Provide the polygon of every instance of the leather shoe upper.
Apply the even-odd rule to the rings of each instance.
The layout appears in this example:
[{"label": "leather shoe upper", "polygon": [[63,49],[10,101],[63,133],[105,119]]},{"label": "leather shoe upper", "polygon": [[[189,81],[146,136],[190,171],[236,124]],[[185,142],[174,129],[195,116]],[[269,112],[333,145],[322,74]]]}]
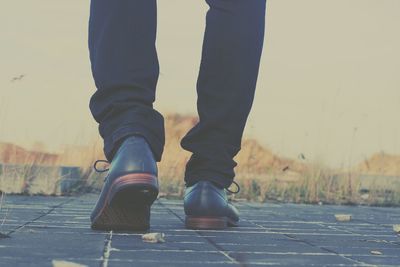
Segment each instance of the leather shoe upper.
[{"label": "leather shoe upper", "polygon": [[184,210],[186,215],[193,216],[210,216],[225,217],[225,216],[234,221],[239,221],[239,213],[237,209],[231,204],[228,201],[226,193],[224,189],[217,186],[210,181],[202,180],[189,187],[187,187],[185,191],[184,202]]},{"label": "leather shoe upper", "polygon": [[143,136],[131,136],[124,140],[113,158],[107,179],[113,180],[113,178],[122,176],[127,174],[136,173],[148,173],[157,176],[158,173],[157,166],[154,156],[149,145]]}]

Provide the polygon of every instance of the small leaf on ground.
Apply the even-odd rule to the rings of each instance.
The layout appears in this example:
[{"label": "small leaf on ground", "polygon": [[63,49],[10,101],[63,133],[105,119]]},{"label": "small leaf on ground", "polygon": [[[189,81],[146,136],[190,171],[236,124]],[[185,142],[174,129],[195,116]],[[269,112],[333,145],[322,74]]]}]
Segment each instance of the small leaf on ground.
[{"label": "small leaf on ground", "polygon": [[87,265],[83,265],[78,263],[66,261],[60,260],[53,260],[52,262],[52,266],[55,267],[87,267]]},{"label": "small leaf on ground", "polygon": [[163,233],[148,233],[143,235],[142,234],[142,239],[144,242],[153,243],[161,243],[165,242],[165,238],[164,240],[165,234]]},{"label": "small leaf on ground", "polygon": [[351,214],[335,214],[335,217],[337,221],[342,222],[346,222],[351,220],[352,216]]},{"label": "small leaf on ground", "polygon": [[370,251],[371,254],[376,255],[383,255],[383,253],[379,251],[371,250],[373,251]]}]

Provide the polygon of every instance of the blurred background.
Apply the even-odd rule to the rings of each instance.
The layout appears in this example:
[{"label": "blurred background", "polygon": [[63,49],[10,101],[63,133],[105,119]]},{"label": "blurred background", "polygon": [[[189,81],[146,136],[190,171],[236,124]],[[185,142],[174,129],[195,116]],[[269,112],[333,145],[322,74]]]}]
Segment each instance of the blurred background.
[{"label": "blurred background", "polygon": [[[237,180],[244,190],[235,198],[259,201],[280,201],[318,203],[347,203],[389,205],[400,205],[400,49],[400,15],[400,0],[268,0],[265,43],[255,101],[247,125],[241,151],[238,155]],[[2,26],[0,60],[0,190],[7,193],[56,194],[97,190],[103,181],[91,168],[93,161],[104,157],[96,125],[89,111],[88,102],[95,89],[91,74],[87,43],[89,1],[42,0],[38,1],[2,0],[0,12],[0,22]],[[195,86],[199,67],[207,6],[205,1],[161,0],[158,4],[158,30],[157,45],[161,70],[155,107],[166,116],[167,142],[164,157],[160,165],[161,190],[166,196],[181,197],[183,188],[183,167],[189,155],[179,147],[179,139],[197,122]]]}]

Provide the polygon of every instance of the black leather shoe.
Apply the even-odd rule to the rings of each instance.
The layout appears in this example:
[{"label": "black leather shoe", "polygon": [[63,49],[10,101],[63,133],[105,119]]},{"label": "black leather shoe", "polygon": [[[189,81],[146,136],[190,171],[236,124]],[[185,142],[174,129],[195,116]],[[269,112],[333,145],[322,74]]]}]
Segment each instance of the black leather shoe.
[{"label": "black leather shoe", "polygon": [[130,136],[122,143],[111,162],[111,166],[105,180],[100,196],[94,209],[91,215],[92,229],[101,230],[146,230],[149,228],[150,214],[150,207],[157,197],[158,192],[157,166],[152,152],[148,144],[144,138],[140,136]]},{"label": "black leather shoe", "polygon": [[218,187],[211,182],[203,180],[205,181],[200,181],[193,185],[186,188],[184,199],[184,208],[186,216],[185,223],[186,227],[190,229],[224,229],[229,226],[237,226],[239,219],[239,213],[237,209],[228,202],[225,189]]}]

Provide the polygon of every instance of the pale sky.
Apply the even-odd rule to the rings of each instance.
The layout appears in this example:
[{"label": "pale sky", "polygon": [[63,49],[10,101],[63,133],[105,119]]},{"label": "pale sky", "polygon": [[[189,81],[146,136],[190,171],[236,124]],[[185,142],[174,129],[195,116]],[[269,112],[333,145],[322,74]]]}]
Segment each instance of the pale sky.
[{"label": "pale sky", "polygon": [[[302,152],[309,160],[317,160],[334,167],[356,163],[376,152],[383,151],[400,155],[400,0],[269,0],[267,10],[266,37],[255,101],[246,130],[245,135],[256,138],[263,144],[279,155],[295,157]],[[37,1],[15,0],[2,0],[0,11],[1,36],[0,67],[0,140],[26,144],[37,141],[46,143],[53,150],[63,143],[86,144],[97,134],[97,125],[92,118],[88,108],[88,101],[95,89],[91,74],[87,45],[88,0],[41,0]],[[202,1],[174,0],[158,0],[159,25],[157,41],[161,70],[155,106],[161,113],[174,112],[196,114],[196,100],[195,87],[198,71],[207,5]],[[26,75],[21,81],[10,82],[12,78],[22,74]]]}]

